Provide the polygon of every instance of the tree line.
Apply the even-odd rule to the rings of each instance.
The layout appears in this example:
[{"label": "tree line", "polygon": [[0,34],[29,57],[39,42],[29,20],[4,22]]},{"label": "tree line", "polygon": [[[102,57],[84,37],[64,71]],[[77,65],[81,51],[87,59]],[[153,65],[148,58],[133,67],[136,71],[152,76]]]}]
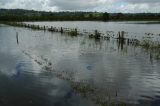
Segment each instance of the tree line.
[{"label": "tree line", "polygon": [[98,12],[83,12],[79,11],[77,12],[71,12],[67,11],[65,12],[52,12],[36,11],[32,10],[14,9],[0,9],[0,21],[77,21],[75,20],[84,21],[131,21],[148,20],[155,20],[160,21],[160,13],[116,13]]}]

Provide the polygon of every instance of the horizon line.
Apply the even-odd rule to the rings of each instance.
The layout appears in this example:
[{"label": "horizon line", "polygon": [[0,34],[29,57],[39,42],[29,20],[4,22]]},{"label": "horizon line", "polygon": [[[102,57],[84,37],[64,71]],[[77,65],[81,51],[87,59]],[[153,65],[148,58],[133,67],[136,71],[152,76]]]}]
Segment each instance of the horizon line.
[{"label": "horizon line", "polygon": [[51,11],[47,10],[49,11],[45,10],[42,10],[30,9],[16,8],[0,8],[0,9],[9,10],[24,10],[29,11],[42,12],[50,12],[54,13],[59,12],[90,12],[94,13],[95,12],[100,13],[104,13],[115,14],[119,13],[126,14],[142,14],[140,13],[145,14],[153,14],[151,13],[156,14],[160,14],[160,12],[114,12],[100,11],[92,11],[78,10],[65,10],[55,11]]}]

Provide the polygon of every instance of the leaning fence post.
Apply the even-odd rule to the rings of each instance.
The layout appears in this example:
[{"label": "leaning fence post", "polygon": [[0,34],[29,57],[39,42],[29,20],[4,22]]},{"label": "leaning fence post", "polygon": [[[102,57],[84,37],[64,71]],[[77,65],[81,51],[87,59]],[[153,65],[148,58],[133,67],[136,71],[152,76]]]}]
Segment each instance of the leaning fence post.
[{"label": "leaning fence post", "polygon": [[17,44],[19,44],[18,36],[18,32],[16,32],[16,34]]}]

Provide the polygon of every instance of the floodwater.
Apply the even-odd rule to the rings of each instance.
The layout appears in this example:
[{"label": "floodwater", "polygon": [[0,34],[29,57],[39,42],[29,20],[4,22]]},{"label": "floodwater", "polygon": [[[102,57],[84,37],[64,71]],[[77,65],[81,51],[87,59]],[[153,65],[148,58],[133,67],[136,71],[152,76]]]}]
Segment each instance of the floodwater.
[{"label": "floodwater", "polygon": [[[145,24],[143,23],[148,23],[144,21],[132,21],[116,22],[108,22],[92,21],[56,21],[54,22],[24,22],[30,24],[45,26],[44,25],[49,27],[53,26],[54,27],[60,27],[73,28],[77,28],[81,30],[86,30],[88,31],[97,30],[105,32],[108,31],[114,31],[116,32],[121,31],[125,31],[127,32],[140,34],[143,33],[151,33],[160,34],[160,29],[159,31],[160,24],[156,24],[156,22],[155,22],[152,24]],[[140,24],[138,24],[139,22]],[[141,24],[142,22],[143,24]]]},{"label": "floodwater", "polygon": [[[160,52],[151,51],[134,45],[122,44],[114,40],[99,40],[91,39],[86,36],[81,36],[73,37],[66,34],[54,33],[46,31],[40,31],[1,25],[0,28],[0,82],[0,104],[3,106],[15,105],[16,106],[33,106],[79,106],[94,106],[97,100],[105,100],[112,103],[124,103],[128,105],[149,106],[160,106],[160,60],[159,56]],[[148,26],[143,24],[143,31],[149,31],[149,30],[159,32],[158,28],[156,29],[157,24],[152,26],[156,27],[151,29]],[[79,26],[83,28],[91,27],[85,22],[80,22],[87,27]],[[16,32],[18,32],[19,45],[16,41]],[[136,24],[132,24],[136,29]],[[50,25],[57,22],[51,22]],[[44,24],[47,22],[43,22],[40,24]],[[70,22],[62,22],[63,24]],[[139,33],[143,32],[139,29]],[[68,25],[74,24],[73,22]],[[135,28],[131,31],[134,32]],[[104,24],[101,21],[100,24]],[[117,23],[118,26],[121,23]],[[99,26],[96,23],[95,26]],[[101,103],[97,104],[101,106]],[[87,87],[83,86],[87,85]]]},{"label": "floodwater", "polygon": [[[28,43],[33,43],[32,47],[37,46],[34,44],[39,42],[40,41],[35,42],[36,38],[35,35],[39,34],[38,33],[23,29],[18,29],[13,27],[2,25],[0,25],[0,79],[0,106],[94,106],[95,104],[89,100],[87,100],[83,98],[79,95],[75,93],[73,89],[69,86],[67,82],[57,78],[52,73],[42,69],[37,63],[32,60],[21,51],[21,49],[28,49],[24,47],[28,46],[29,47]],[[17,46],[16,38],[16,34],[17,30],[18,30],[20,38],[24,38],[24,41],[20,40],[19,42],[22,43],[22,42],[26,45],[21,46]],[[34,38],[34,40],[28,39],[30,38]],[[38,32],[41,33],[43,32]]]}]

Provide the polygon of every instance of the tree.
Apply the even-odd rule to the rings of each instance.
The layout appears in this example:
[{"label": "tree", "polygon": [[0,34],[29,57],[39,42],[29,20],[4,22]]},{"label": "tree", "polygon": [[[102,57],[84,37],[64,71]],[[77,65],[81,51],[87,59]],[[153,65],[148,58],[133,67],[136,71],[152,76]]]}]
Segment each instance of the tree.
[{"label": "tree", "polygon": [[102,20],[104,21],[108,21],[109,19],[109,14],[106,12],[102,14]]},{"label": "tree", "polygon": [[116,17],[117,17],[118,20],[120,20],[124,18],[124,14],[122,13],[118,13]]}]

